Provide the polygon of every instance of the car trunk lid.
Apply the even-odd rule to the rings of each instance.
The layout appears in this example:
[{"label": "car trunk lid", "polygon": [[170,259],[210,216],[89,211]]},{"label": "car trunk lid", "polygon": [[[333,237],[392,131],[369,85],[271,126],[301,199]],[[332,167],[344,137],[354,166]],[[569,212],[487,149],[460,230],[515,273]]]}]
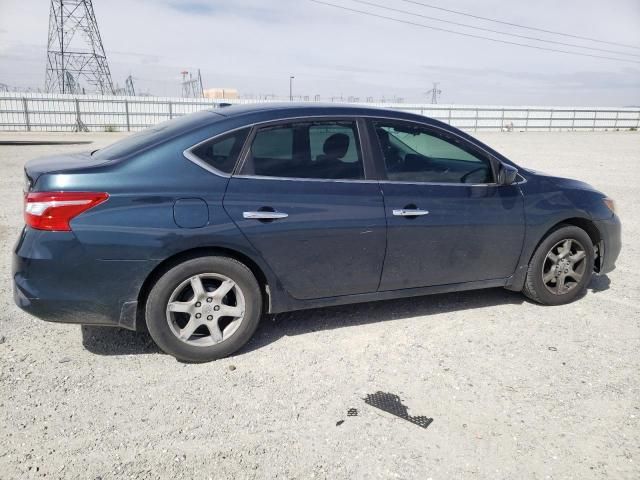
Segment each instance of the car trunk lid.
[{"label": "car trunk lid", "polygon": [[101,166],[110,161],[103,158],[98,159],[92,156],[92,152],[83,152],[71,154],[63,154],[44,157],[31,160],[26,163],[24,169],[26,178],[25,185],[25,191],[28,192],[34,187],[39,177],[43,174],[64,172]]}]

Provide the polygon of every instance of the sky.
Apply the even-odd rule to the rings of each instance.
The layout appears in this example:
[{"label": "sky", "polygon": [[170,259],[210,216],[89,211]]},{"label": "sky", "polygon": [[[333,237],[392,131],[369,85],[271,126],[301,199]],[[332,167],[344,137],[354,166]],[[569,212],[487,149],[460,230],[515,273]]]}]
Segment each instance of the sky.
[{"label": "sky", "polygon": [[[429,26],[544,47],[626,59],[626,61],[580,56],[527,48],[463,36],[343,10],[305,0],[93,0],[93,4],[114,82],[123,86],[126,77],[132,74],[137,91],[164,96],[180,95],[180,71],[201,69],[204,88],[235,88],[244,96],[289,96],[289,76],[294,76],[294,96],[320,96],[325,100],[351,97],[428,102],[433,82],[439,82],[441,104],[510,105],[619,106],[640,105],[640,0],[508,0],[416,0],[423,3],[529,26],[638,47],[634,48],[598,43],[486,22],[429,8],[404,0],[368,0],[367,4],[350,0],[322,0],[341,6]],[[48,0],[0,0],[0,82],[15,87],[44,88],[49,5]],[[602,49],[588,50],[485,32],[427,19],[419,15],[522,35]],[[383,9],[372,4],[408,11],[411,15]]]}]

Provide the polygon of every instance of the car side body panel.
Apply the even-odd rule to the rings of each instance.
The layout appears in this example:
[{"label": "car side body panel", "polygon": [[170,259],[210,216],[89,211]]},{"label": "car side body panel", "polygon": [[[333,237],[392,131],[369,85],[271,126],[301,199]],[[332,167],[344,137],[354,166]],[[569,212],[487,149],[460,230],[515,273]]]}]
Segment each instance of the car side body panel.
[{"label": "car side body panel", "polygon": [[[380,290],[390,290],[506,278],[514,272],[522,247],[525,231],[522,196],[518,185],[437,185],[385,182],[381,185],[385,198],[388,225],[387,240],[387,252]],[[411,204],[430,213],[417,217],[394,216],[393,211]]]},{"label": "car side body panel", "polygon": [[[326,189],[338,196],[326,204],[313,207],[313,199],[303,186],[290,189],[282,198],[299,216],[290,231],[295,249],[288,260],[281,250],[283,262],[270,263],[265,249],[284,248],[270,232],[277,222],[253,236],[237,226],[247,198],[267,195],[274,184],[253,185],[242,200],[242,187],[229,189],[230,175],[213,173],[185,158],[184,151],[198,143],[233,129],[270,121],[314,116],[366,118],[383,116],[443,128],[483,148],[501,162],[515,164],[468,135],[438,121],[411,114],[359,107],[301,106],[239,107],[207,114],[199,114],[164,136],[161,130],[150,135],[149,143],[120,157],[84,155],[62,162],[53,158],[27,163],[26,170],[33,191],[92,191],[109,192],[109,200],[71,220],[72,232],[42,232],[25,226],[16,245],[13,265],[16,304],[40,317],[51,321],[136,327],[148,283],[175,259],[193,253],[220,251],[248,259],[265,279],[268,311],[273,312],[495,286],[520,289],[531,254],[546,232],[559,222],[574,218],[588,220],[601,227],[605,248],[603,269],[611,269],[620,249],[619,220],[601,203],[602,195],[579,184],[559,184],[560,180],[520,169],[523,181],[509,188],[521,191],[523,197],[507,196],[500,201],[521,202],[524,209],[523,232],[512,228],[514,268],[511,273],[504,263],[489,278],[481,279],[478,272],[471,281],[462,281],[463,277],[450,276],[446,284],[401,289],[401,269],[396,272],[398,284],[377,292],[371,287],[379,281],[384,252],[379,253],[386,234],[384,184],[373,178],[361,185],[367,194],[352,202],[336,187]],[[347,273],[334,294],[326,287],[321,298],[312,298],[313,280],[285,273],[305,260],[305,240],[300,232],[313,224],[315,248],[312,259],[324,281],[330,273],[328,259],[337,254]],[[346,208],[348,212],[328,227],[337,230],[323,241],[321,223]],[[339,249],[340,240],[361,239],[357,247],[358,259],[351,261],[352,252]],[[194,200],[198,205],[198,214],[178,213]],[[355,277],[358,271],[367,276],[365,282]],[[365,217],[362,221],[353,221],[359,214]],[[368,252],[373,252],[370,259],[362,260]],[[488,254],[487,265],[495,259]],[[446,268],[445,261],[435,268]]]},{"label": "car side body panel", "polygon": [[[344,182],[298,181],[294,179],[273,179],[234,177],[230,181],[225,197],[224,206],[229,215],[280,280],[289,294],[296,299],[308,299],[373,292],[377,290],[384,260],[386,239],[386,226],[382,196],[377,182]],[[266,208],[287,214],[286,218],[268,221],[243,218],[243,213]]]},{"label": "car side body panel", "polygon": [[[515,290],[521,290],[524,284],[529,262],[537,246],[550,230],[561,223],[592,222],[596,227],[601,237],[609,230],[618,232],[617,240],[611,239],[611,252],[602,258],[608,262],[615,262],[620,250],[619,241],[620,223],[618,218],[602,202],[603,194],[581,182],[550,176],[521,169],[521,174],[525,180],[521,185],[524,201],[524,208],[526,219],[526,233],[523,247],[518,266],[511,279],[508,288]],[[557,185],[562,182],[562,189]],[[608,270],[614,269],[612,265]]]}]

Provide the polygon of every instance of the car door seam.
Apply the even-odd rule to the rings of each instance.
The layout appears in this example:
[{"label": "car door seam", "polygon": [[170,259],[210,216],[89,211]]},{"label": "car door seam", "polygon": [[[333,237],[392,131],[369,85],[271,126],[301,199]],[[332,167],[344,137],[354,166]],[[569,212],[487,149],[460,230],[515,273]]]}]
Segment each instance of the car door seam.
[{"label": "car door seam", "polygon": [[376,292],[380,291],[381,284],[383,278],[384,270],[386,263],[388,244],[388,230],[389,228],[387,216],[387,209],[385,197],[382,185],[379,180],[378,182],[379,190],[383,205],[383,211],[385,223],[385,235],[384,254],[382,258],[382,264],[380,270],[380,274]]}]

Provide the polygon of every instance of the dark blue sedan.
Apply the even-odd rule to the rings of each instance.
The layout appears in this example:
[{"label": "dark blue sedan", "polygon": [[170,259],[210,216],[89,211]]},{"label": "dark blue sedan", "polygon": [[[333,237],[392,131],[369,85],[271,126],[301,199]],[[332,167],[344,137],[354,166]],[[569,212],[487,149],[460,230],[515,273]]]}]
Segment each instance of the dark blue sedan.
[{"label": "dark blue sedan", "polygon": [[474,138],[441,122],[402,112],[360,107],[270,104],[221,108],[189,115],[159,125],[95,152],[51,157],[28,162],[25,168],[25,225],[15,249],[13,272],[15,303],[41,319],[59,322],[120,326],[129,329],[146,328],[161,349],[186,361],[207,361],[231,354],[249,341],[263,313],[491,287],[503,287],[521,292],[540,304],[557,306],[582,296],[593,274],[611,272],[620,250],[620,224],[613,201],[586,184],[524,169]]}]

